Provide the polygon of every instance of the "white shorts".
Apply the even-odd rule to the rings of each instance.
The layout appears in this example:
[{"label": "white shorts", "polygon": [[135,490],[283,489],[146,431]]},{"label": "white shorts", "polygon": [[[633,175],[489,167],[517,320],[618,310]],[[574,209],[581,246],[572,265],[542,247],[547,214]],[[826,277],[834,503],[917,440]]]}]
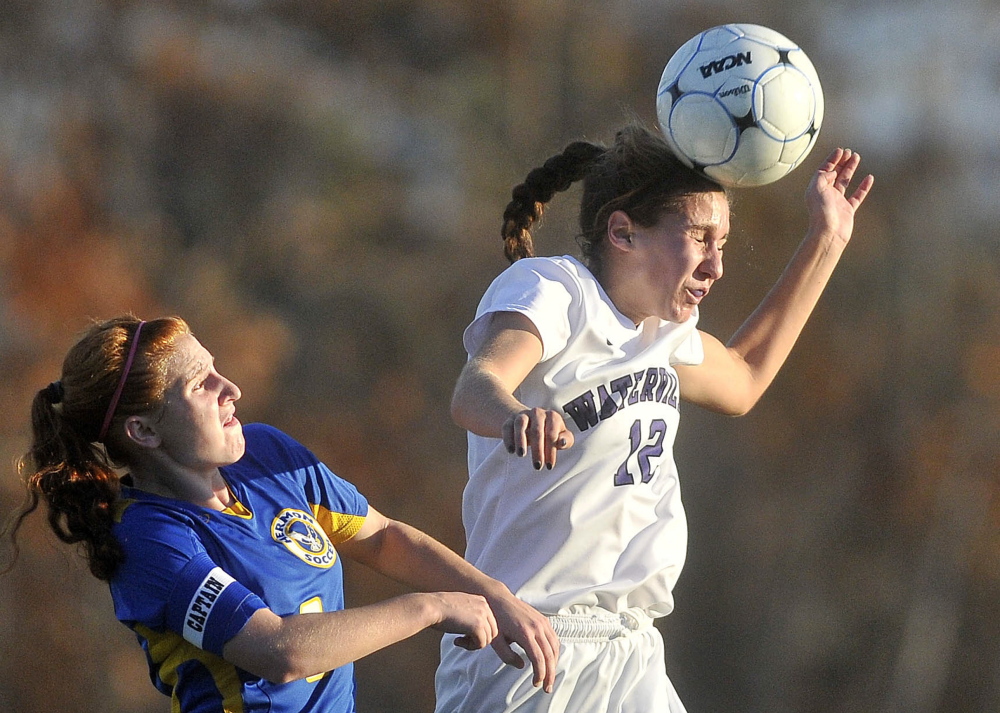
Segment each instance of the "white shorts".
[{"label": "white shorts", "polygon": [[522,670],[502,663],[491,647],[471,653],[453,645],[454,636],[444,636],[441,645],[441,661],[435,680],[437,700],[436,713],[665,713],[686,713],[684,708],[666,674],[663,641],[651,618],[635,609],[616,615],[601,609],[592,614],[549,617],[560,639],[560,653],[553,693],[549,694],[532,685],[533,674],[529,663]]}]

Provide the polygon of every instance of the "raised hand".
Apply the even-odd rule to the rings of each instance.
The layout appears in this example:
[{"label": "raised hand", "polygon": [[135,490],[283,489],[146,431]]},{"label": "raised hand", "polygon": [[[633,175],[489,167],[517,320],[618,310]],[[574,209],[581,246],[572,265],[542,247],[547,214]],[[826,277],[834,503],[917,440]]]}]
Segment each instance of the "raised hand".
[{"label": "raised hand", "polygon": [[836,148],[826,159],[814,175],[806,191],[806,200],[809,213],[811,231],[828,233],[845,243],[850,240],[853,230],[855,212],[865,200],[874,183],[873,175],[866,175],[849,195],[848,190],[862,158],[850,149]]}]

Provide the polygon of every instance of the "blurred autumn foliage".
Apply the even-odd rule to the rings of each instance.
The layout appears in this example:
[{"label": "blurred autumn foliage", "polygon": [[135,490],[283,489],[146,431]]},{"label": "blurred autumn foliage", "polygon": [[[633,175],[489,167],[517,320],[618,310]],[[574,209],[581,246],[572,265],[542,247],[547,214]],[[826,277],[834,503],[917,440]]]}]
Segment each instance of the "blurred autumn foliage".
[{"label": "blurred autumn foliage", "polygon": [[[670,674],[690,711],[992,712],[1000,708],[1000,501],[997,496],[1000,333],[997,136],[983,109],[999,105],[997,25],[976,21],[995,0],[956,3],[947,27],[973,33],[993,72],[971,112],[947,112],[965,99],[965,81],[873,72],[871,58],[895,68],[897,43],[879,42],[896,25],[927,34],[920,58],[945,73],[952,49],[928,6],[873,3],[849,12],[817,3],[736,2],[385,0],[381,2],[5,0],[0,6],[0,405],[0,451],[10,467],[0,482],[0,505],[10,513],[24,497],[12,463],[26,449],[30,399],[59,373],[61,357],[89,319],[130,311],[145,317],[181,313],[243,391],[242,419],[268,421],[301,440],[391,516],[409,521],[462,551],[460,505],[465,473],[464,435],[448,418],[449,392],[464,360],[460,336],[488,282],[503,267],[498,220],[512,185],[573,138],[605,139],[632,113],[653,124],[653,91],[671,51],[702,28],[752,17],[807,46],[826,89],[827,117],[811,166],[837,144],[857,148],[878,180],[846,257],[785,370],[753,414],[733,421],[686,408],[677,447],[691,529],[690,555],[677,592],[677,611],[664,621]],[[107,591],[36,516],[24,528],[18,565],[0,580],[0,709],[14,713],[166,711],[169,703],[148,684],[142,653],[113,616]],[[807,166],[769,187],[737,192],[726,275],[703,312],[703,327],[725,339],[765,294],[804,231]],[[357,664],[360,711],[431,711],[438,635],[428,631]],[[574,252],[573,192],[554,203],[537,241],[541,253]],[[348,567],[347,600],[356,605],[395,594],[397,586],[357,567]]]}]

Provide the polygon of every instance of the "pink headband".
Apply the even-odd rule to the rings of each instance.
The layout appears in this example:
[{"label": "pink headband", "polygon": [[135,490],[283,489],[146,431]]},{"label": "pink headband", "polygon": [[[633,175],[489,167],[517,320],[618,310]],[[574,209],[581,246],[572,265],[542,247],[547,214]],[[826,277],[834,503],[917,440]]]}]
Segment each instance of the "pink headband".
[{"label": "pink headband", "polygon": [[103,442],[106,436],[130,371],[138,346],[140,333],[145,321],[140,321],[136,328],[128,355],[124,365],[121,377],[109,405],[99,436],[98,441]]}]

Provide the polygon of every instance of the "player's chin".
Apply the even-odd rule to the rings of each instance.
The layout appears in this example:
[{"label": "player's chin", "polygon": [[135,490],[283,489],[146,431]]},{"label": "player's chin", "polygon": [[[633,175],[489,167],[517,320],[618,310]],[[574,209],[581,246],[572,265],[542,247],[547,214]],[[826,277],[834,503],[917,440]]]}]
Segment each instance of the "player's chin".
[{"label": "player's chin", "polygon": [[227,444],[232,464],[242,458],[245,452],[246,448],[245,438],[241,426],[230,429],[227,435]]},{"label": "player's chin", "polygon": [[694,314],[696,307],[696,305],[685,304],[683,305],[676,306],[670,310],[668,316],[664,318],[669,322],[681,324],[691,319]]}]

